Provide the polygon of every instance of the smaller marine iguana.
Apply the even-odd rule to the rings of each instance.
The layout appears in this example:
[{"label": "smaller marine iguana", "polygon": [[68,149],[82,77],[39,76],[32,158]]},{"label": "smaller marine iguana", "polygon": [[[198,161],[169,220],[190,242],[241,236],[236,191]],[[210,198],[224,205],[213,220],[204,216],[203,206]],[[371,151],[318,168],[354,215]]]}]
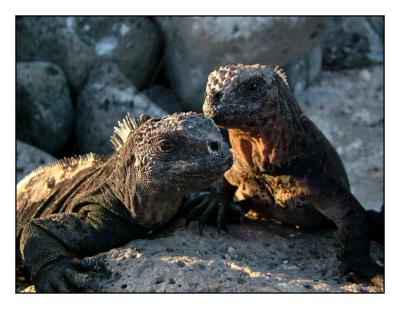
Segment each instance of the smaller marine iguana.
[{"label": "smaller marine iguana", "polygon": [[95,274],[107,271],[102,263],[94,263],[82,258],[119,246],[133,239],[146,237],[150,233],[158,230],[174,216],[185,194],[192,190],[204,187],[217,180],[232,165],[232,158],[228,146],[223,140],[218,128],[211,119],[195,113],[176,113],[176,114],[156,119],[143,115],[136,121],[128,115],[115,129],[115,134],[111,139],[116,151],[111,156],[105,157],[89,154],[78,158],[66,159],[41,167],[27,175],[17,186],[17,249],[17,264],[25,266],[32,279],[38,292],[74,292],[94,288],[90,283]]},{"label": "smaller marine iguana", "polygon": [[[383,242],[383,213],[366,212],[351,192],[345,169],[339,156],[334,148],[315,124],[304,115],[289,88],[285,73],[279,67],[259,65],[245,65],[239,64],[223,66],[209,74],[203,108],[204,114],[210,117],[221,127],[228,129],[234,162],[231,168],[208,195],[199,195],[186,204],[187,208],[194,207],[187,217],[187,223],[195,219],[199,219],[200,232],[212,214],[217,214],[218,228],[225,228],[224,219],[226,210],[237,210],[238,206],[232,203],[236,194],[236,200],[246,211],[251,210],[261,217],[271,218],[288,224],[306,227],[328,226],[333,223],[337,226],[340,239],[341,274],[353,272],[364,277],[379,286],[383,286],[383,268],[370,258],[370,236],[379,238]],[[369,236],[369,230],[375,233]]]}]

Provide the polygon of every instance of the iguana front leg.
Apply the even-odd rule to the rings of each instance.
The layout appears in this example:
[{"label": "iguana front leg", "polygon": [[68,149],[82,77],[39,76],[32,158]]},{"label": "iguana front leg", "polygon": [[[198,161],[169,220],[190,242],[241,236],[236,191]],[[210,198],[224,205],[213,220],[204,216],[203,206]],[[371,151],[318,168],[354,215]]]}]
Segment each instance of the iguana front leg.
[{"label": "iguana front leg", "polygon": [[233,197],[237,187],[233,186],[223,177],[211,186],[210,192],[202,193],[185,203],[184,207],[192,210],[186,215],[186,225],[188,225],[191,221],[198,220],[199,232],[201,236],[205,225],[211,221],[216,221],[218,233],[221,229],[227,231],[226,220],[226,216],[234,217],[240,221],[243,221],[244,214],[240,206],[234,203],[233,202]]},{"label": "iguana front leg", "polygon": [[24,227],[21,237],[20,246],[21,254],[38,292],[72,292],[84,290],[91,287],[89,283],[91,277],[88,272],[105,272],[104,265],[75,258],[98,253],[128,242],[138,230],[134,225],[99,205],[87,205],[77,213],[61,213],[42,218],[31,219]]},{"label": "iguana front leg", "polygon": [[379,266],[370,256],[370,243],[367,213],[354,196],[347,189],[332,181],[318,177],[312,177],[313,194],[312,201],[315,208],[330,220],[337,225],[340,241],[340,252],[339,256],[342,261],[341,270],[341,275],[347,275],[350,273],[354,273],[365,278],[370,281],[375,285],[383,288],[383,267]]}]

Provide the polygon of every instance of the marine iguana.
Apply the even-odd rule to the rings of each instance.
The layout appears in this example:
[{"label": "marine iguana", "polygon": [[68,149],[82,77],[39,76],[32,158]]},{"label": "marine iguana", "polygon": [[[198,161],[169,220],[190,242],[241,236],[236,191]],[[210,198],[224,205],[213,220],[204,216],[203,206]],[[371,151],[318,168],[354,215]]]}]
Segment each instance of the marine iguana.
[{"label": "marine iguana", "polygon": [[368,221],[375,218],[372,230],[380,231],[380,238],[383,239],[383,215],[365,211],[351,192],[349,182],[342,161],[334,148],[314,123],[304,115],[289,88],[285,72],[277,66],[253,65],[225,65],[210,73],[208,79],[203,108],[204,114],[210,117],[220,126],[228,130],[234,161],[233,165],[217,183],[209,194],[198,195],[185,205],[192,209],[187,216],[187,223],[198,218],[200,233],[206,223],[217,214],[218,229],[227,227],[224,222],[226,210],[241,210],[231,202],[235,201],[246,211],[252,210],[258,217],[265,217],[289,224],[310,228],[329,225],[333,223],[337,226],[340,239],[341,274],[355,273],[371,281],[378,286],[383,286],[383,268],[370,258],[370,243],[368,227]]},{"label": "marine iguana", "polygon": [[217,180],[232,165],[232,158],[227,144],[211,119],[195,113],[190,112],[175,114],[161,118],[152,118],[142,115],[138,121],[128,115],[115,129],[115,135],[110,138],[116,150],[108,158],[90,154],[76,158],[65,159],[36,169],[17,184],[17,245],[20,250],[17,265],[22,263],[32,278],[38,292],[72,292],[93,289],[90,283],[96,274],[107,272],[104,264],[91,262],[84,257],[119,246],[133,239],[146,237],[150,233],[157,231],[171,219],[177,211],[182,199],[190,190],[202,188]]}]

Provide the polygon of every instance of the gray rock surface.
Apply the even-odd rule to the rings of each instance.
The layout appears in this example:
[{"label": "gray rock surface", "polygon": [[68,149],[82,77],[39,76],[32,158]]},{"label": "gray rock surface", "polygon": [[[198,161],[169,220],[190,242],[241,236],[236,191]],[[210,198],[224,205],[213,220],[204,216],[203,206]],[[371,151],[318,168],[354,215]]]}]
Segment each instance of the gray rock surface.
[{"label": "gray rock surface", "polygon": [[[95,256],[94,259],[105,260],[114,273],[114,277],[99,282],[99,290],[103,292],[230,292],[362,292],[380,292],[379,289],[366,283],[352,283],[344,281],[337,282],[339,262],[336,257],[339,244],[335,230],[308,232],[262,221],[257,222],[250,220],[241,225],[230,225],[230,233],[218,235],[214,227],[207,227],[203,237],[198,235],[196,223],[185,229],[182,221],[178,222],[171,228],[152,239],[144,240],[135,240],[120,248]],[[373,243],[373,255],[378,262],[382,263],[383,252],[381,246]]]},{"label": "gray rock surface", "polygon": [[304,57],[289,64],[284,68],[287,75],[290,86],[295,95],[300,95],[313,81],[317,79],[321,72],[322,62],[322,50],[320,46],[314,48]]},{"label": "gray rock surface", "polygon": [[383,17],[376,17],[372,18],[362,17],[335,17],[332,31],[324,42],[323,47],[323,63],[325,68],[334,69],[352,69],[369,65],[383,62]]},{"label": "gray rock surface", "polygon": [[380,37],[383,42],[384,36],[384,16],[370,16],[369,15],[368,20],[372,27],[375,31]]},{"label": "gray rock surface", "polygon": [[83,42],[75,32],[74,27],[75,21],[74,17],[25,17],[17,17],[16,30],[17,52],[17,60],[22,61],[43,60],[52,62],[60,66],[64,71],[70,84],[76,93],[83,84],[88,72],[95,62],[96,57],[94,52],[88,45]]},{"label": "gray rock surface", "polygon": [[77,152],[81,154],[83,153],[92,152],[103,154],[107,154],[111,152],[113,148],[109,138],[113,135],[113,129],[117,122],[123,119],[128,112],[133,116],[138,116],[144,112],[152,116],[160,116],[167,113],[156,105],[143,93],[139,93],[135,86],[123,75],[116,64],[107,62],[95,67],[89,74],[88,81],[81,92],[78,97],[76,119],[76,142]]},{"label": "gray rock surface", "polygon": [[309,88],[299,97],[299,101],[305,113],[315,122],[337,149],[345,165],[350,181],[352,191],[365,208],[379,210],[383,202],[383,124],[384,120],[383,107],[383,66],[340,72],[323,72],[317,83]]},{"label": "gray rock surface", "polygon": [[45,152],[37,148],[30,145],[17,140],[16,145],[16,183],[17,183],[30,172],[35,169],[41,165],[47,164],[52,162],[56,160],[56,158]]},{"label": "gray rock surface", "polygon": [[58,66],[47,62],[18,62],[16,72],[17,76],[16,107],[16,112],[17,138],[25,142],[33,145],[50,153],[55,153],[67,142],[73,128],[73,107],[70,98],[70,94],[64,74]]},{"label": "gray rock surface", "polygon": [[166,87],[161,85],[151,85],[151,86],[143,90],[144,94],[157,105],[166,111],[170,113],[178,112],[183,111],[183,104],[177,96],[172,89]]},{"label": "gray rock surface", "polygon": [[165,65],[166,73],[172,86],[188,108],[199,111],[202,105],[203,95],[208,74],[221,65],[232,63],[261,63],[266,64],[270,63],[284,65],[302,57],[311,49],[320,43],[330,26],[329,19],[325,17],[157,17],[156,21],[160,26],[166,40]]},{"label": "gray rock surface", "polygon": [[159,67],[162,53],[161,36],[157,28],[148,17],[76,17],[76,30],[81,40],[87,44],[94,50],[97,57],[103,60],[108,60],[113,61],[118,64],[120,69],[124,74],[134,85],[140,89],[147,85],[154,79]]},{"label": "gray rock surface", "polygon": [[17,18],[17,60],[45,60],[58,64],[65,72],[69,82],[75,93],[79,91],[83,85],[88,73],[94,64],[106,60],[112,60],[119,64],[126,76],[139,87],[147,85],[157,72],[161,56],[161,38],[155,25],[146,17],[21,17]]}]

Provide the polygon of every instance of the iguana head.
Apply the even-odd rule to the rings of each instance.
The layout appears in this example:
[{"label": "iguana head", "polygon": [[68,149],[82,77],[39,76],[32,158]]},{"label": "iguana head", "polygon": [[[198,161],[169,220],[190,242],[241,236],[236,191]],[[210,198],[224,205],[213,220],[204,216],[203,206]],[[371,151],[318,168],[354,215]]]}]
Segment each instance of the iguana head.
[{"label": "iguana head", "polygon": [[115,130],[116,134],[111,138],[116,150],[111,163],[115,161],[114,174],[111,185],[119,198],[130,211],[135,222],[152,229],[169,221],[176,212],[184,195],[192,191],[201,189],[215,182],[232,165],[232,157],[228,145],[223,140],[218,128],[211,119],[199,114],[190,112],[188,113],[177,113],[157,119],[142,115],[138,122],[128,116]]},{"label": "iguana head", "polygon": [[142,115],[138,121],[128,116],[115,128],[116,134],[112,137],[112,141],[121,160],[124,164],[124,168],[135,174],[136,181],[150,183],[160,186],[172,187],[182,189],[188,188],[192,190],[207,186],[220,177],[232,164],[232,158],[228,146],[224,141],[218,128],[211,119],[203,115],[191,112],[178,113],[160,118],[152,118]]},{"label": "iguana head", "polygon": [[228,128],[233,128],[246,129],[263,125],[269,120],[274,118],[285,119],[290,118],[292,114],[292,104],[288,103],[293,97],[290,92],[284,71],[277,66],[262,65],[258,64],[252,65],[247,65],[239,64],[237,65],[229,65],[223,66],[209,74],[205,95],[205,101],[203,107],[204,114],[212,118],[218,125]]}]

